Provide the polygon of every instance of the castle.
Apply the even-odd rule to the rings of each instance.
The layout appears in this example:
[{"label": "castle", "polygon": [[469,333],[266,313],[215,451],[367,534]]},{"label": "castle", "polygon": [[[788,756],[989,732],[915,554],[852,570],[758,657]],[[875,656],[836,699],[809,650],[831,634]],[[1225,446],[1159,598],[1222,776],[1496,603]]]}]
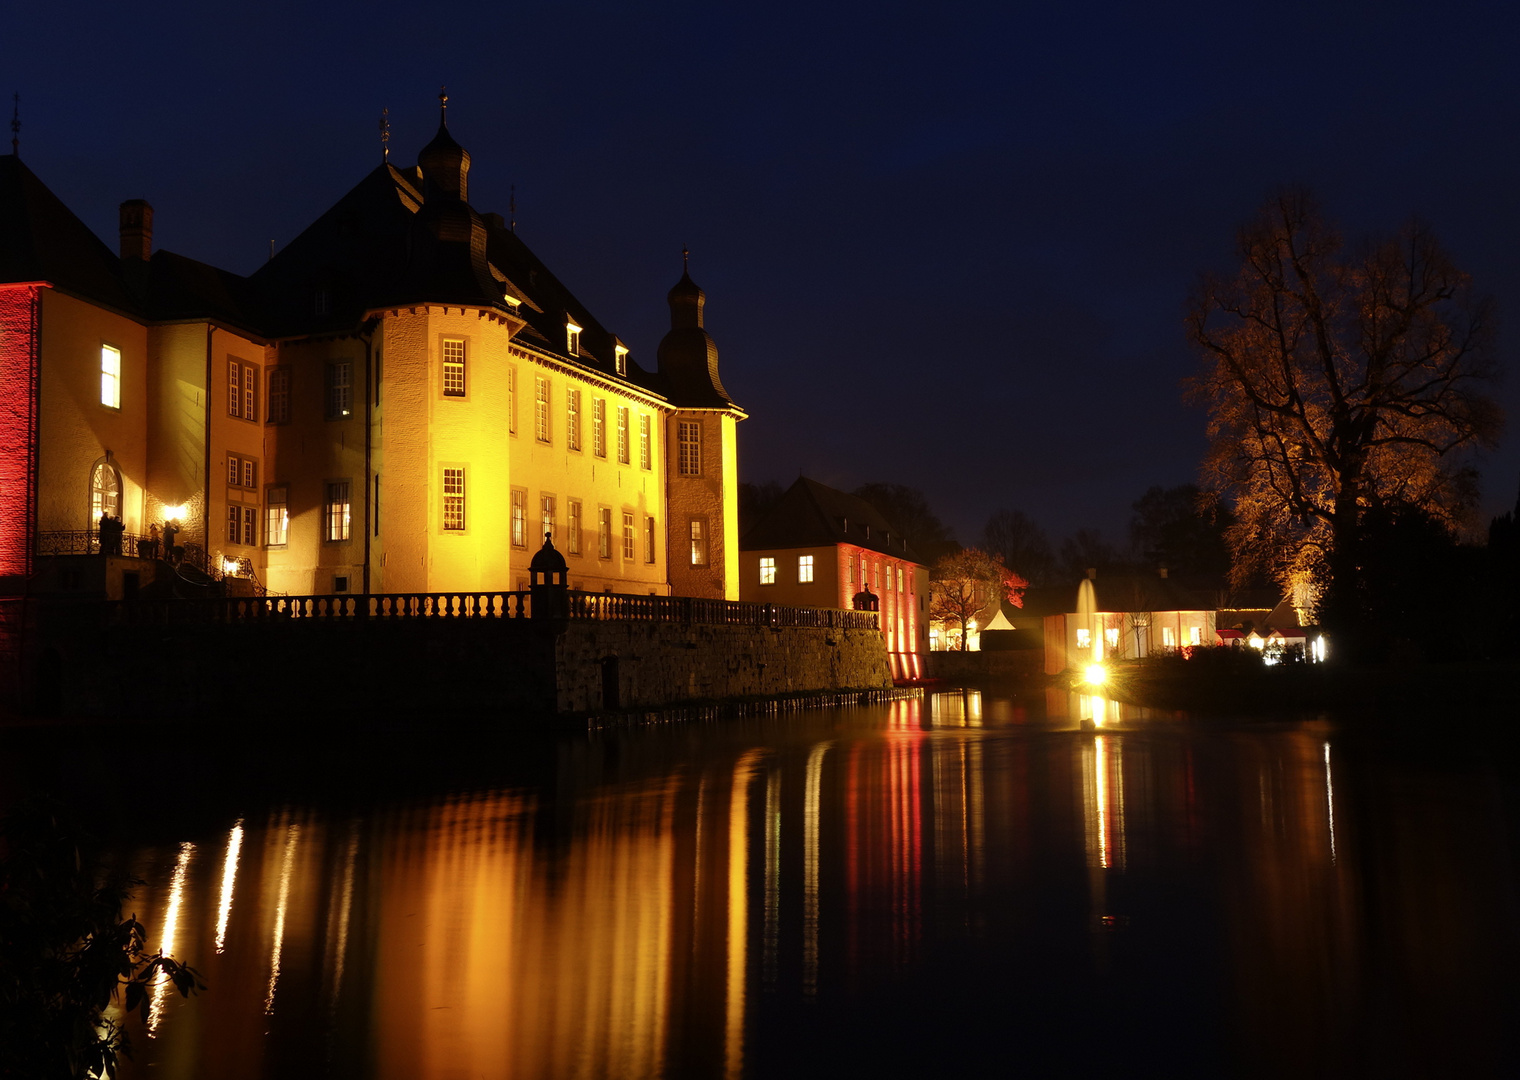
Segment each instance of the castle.
[{"label": "castle", "polygon": [[669,294],[671,326],[649,368],[537,259],[501,215],[477,213],[468,200],[469,153],[449,134],[444,96],[438,132],[410,169],[383,162],[256,273],[244,277],[152,247],[153,208],[139,199],[121,204],[119,252],[113,253],[13,154],[0,157],[0,577],[6,595],[38,571],[40,553],[120,552],[122,567],[101,585],[112,598],[136,595],[146,567],[198,564],[213,576],[293,595],[511,590],[526,588],[530,560],[548,535],[566,560],[572,590],[738,599],[736,424],[746,417],[719,380],[717,348],[703,326],[704,294],[685,272]]}]

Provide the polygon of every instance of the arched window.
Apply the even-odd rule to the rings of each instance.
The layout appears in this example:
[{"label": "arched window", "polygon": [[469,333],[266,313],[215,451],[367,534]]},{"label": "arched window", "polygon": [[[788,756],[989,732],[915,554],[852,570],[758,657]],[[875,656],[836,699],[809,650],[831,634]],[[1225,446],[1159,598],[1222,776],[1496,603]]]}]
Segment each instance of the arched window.
[{"label": "arched window", "polygon": [[98,524],[103,514],[118,518],[121,514],[122,479],[119,471],[108,458],[100,458],[92,467],[90,483],[90,514],[88,522],[91,529]]}]

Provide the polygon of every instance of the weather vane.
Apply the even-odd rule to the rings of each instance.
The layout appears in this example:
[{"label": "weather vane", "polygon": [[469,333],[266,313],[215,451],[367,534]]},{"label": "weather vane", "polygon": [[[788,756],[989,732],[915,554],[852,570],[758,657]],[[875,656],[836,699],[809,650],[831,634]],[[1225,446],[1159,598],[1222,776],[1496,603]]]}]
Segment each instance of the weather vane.
[{"label": "weather vane", "polygon": [[388,115],[388,108],[383,108],[379,124],[380,138],[382,145],[382,150],[383,162],[388,162],[389,147],[388,146],[390,135]]},{"label": "weather vane", "polygon": [[447,93],[446,86],[441,85],[438,97],[441,105],[441,121],[446,127],[446,113],[449,97]]},{"label": "weather vane", "polygon": [[689,268],[689,251],[686,245],[683,242],[682,256],[683,254],[683,273],[687,272]]},{"label": "weather vane", "polygon": [[510,220],[510,229],[515,235],[516,219],[516,210],[515,183],[511,185],[511,190],[509,202]]},{"label": "weather vane", "polygon": [[19,157],[19,132],[21,128],[21,122],[19,118],[19,91],[13,94],[13,117],[11,122],[13,155]]}]

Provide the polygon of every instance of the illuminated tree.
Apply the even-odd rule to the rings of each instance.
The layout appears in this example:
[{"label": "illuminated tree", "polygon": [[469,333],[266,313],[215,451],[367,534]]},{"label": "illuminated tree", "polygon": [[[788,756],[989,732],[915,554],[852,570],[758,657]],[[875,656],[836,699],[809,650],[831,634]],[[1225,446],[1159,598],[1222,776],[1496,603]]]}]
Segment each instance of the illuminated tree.
[{"label": "illuminated tree", "polygon": [[1497,407],[1484,390],[1494,372],[1491,312],[1425,227],[1412,223],[1395,236],[1350,253],[1304,193],[1288,193],[1271,200],[1239,236],[1240,271],[1228,280],[1206,279],[1196,294],[1187,320],[1190,336],[1202,352],[1205,370],[1190,383],[1190,398],[1208,408],[1210,447],[1201,473],[1206,487],[1232,500],[1237,520],[1227,531],[1235,582],[1264,570],[1284,585],[1310,589],[1322,598],[1319,615],[1325,623],[1353,629],[1363,610],[1360,571],[1370,508],[1408,506],[1450,525],[1470,503],[1474,478],[1468,452],[1494,442],[1502,423]]},{"label": "illuminated tree", "polygon": [[968,648],[967,631],[973,619],[984,624],[995,616],[1005,598],[1021,606],[1022,591],[1029,584],[1020,576],[1010,571],[989,554],[978,549],[968,548],[942,557],[931,568],[929,617],[948,626],[952,621],[959,624],[962,652]]}]

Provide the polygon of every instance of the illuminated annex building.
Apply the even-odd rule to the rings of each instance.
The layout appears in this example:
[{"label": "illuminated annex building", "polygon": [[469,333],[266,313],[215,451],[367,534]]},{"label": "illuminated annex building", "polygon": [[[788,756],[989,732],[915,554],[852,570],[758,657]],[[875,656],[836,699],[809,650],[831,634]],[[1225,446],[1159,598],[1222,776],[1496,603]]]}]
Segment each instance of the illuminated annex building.
[{"label": "illuminated annex building", "polygon": [[247,279],[152,247],[153,209],[141,200],[121,204],[119,253],[113,253],[13,154],[0,158],[0,570],[10,585],[39,571],[39,553],[99,551],[101,516],[120,518],[99,590],[112,597],[166,589],[169,544],[177,562],[256,581],[281,594],[525,589],[531,560],[548,532],[568,563],[572,589],[738,599],[735,426],[744,416],[719,381],[716,348],[703,327],[704,294],[684,272],[669,296],[671,329],[648,368],[544,267],[500,215],[478,213],[468,202],[469,155],[447,130],[446,113],[412,169],[382,164]]}]

